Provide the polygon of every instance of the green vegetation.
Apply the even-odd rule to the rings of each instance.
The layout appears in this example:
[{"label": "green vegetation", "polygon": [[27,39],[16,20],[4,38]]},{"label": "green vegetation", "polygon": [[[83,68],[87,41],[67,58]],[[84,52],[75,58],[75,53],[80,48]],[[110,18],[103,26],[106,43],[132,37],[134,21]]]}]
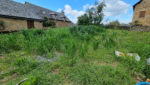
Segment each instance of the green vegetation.
[{"label": "green vegetation", "polygon": [[[105,29],[102,27],[94,26],[78,26],[67,28],[62,28],[52,29],[50,28],[46,30],[35,29],[29,30],[23,30],[17,33],[3,34],[0,35],[0,85],[15,85],[26,78],[28,79],[20,85],[135,85],[137,81],[145,80],[145,78],[149,78],[150,67],[146,65],[146,60],[150,55],[150,32],[132,32],[123,30],[111,29]],[[141,61],[137,62],[134,58],[126,56],[122,57],[117,57],[115,54],[115,50],[121,51],[125,53],[138,53],[141,57]]]},{"label": "green vegetation", "polygon": [[85,14],[79,17],[78,18],[78,25],[100,25],[104,17],[103,10],[103,9],[105,6],[106,5],[102,2],[103,3],[97,2],[96,2],[91,9],[90,7]]},{"label": "green vegetation", "polygon": [[44,17],[45,22],[44,20],[43,25],[43,27],[55,27],[56,25],[56,23],[52,21],[51,21],[46,17]]},{"label": "green vegetation", "polygon": [[112,28],[119,28],[120,26],[120,22],[117,20],[115,21],[108,22],[110,23],[106,25],[107,27]]},{"label": "green vegetation", "polygon": [[6,29],[5,28],[5,23],[2,21],[0,21],[0,30]]}]

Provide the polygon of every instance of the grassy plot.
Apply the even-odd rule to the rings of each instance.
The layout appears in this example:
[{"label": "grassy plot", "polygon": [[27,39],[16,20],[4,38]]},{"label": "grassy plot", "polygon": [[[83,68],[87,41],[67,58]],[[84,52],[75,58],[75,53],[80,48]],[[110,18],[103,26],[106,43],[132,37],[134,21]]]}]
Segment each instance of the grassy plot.
[{"label": "grassy plot", "polygon": [[[20,85],[121,85],[135,85],[137,81],[142,81],[150,77],[150,67],[146,65],[146,60],[150,55],[150,37],[149,39],[150,33],[148,32],[131,32],[122,30],[118,30],[104,29],[103,27],[91,26],[78,26],[74,27],[68,28],[63,28],[43,30],[38,29],[28,30],[24,30],[18,33],[4,34],[0,35],[0,54],[3,54],[0,58],[0,84],[5,85],[15,85],[26,78],[29,79]],[[125,53],[137,53],[141,56],[141,60],[139,63],[132,58],[127,56],[123,57],[117,57],[114,53],[116,49]],[[39,55],[43,58],[38,58]],[[57,59],[50,60],[54,58]]]}]

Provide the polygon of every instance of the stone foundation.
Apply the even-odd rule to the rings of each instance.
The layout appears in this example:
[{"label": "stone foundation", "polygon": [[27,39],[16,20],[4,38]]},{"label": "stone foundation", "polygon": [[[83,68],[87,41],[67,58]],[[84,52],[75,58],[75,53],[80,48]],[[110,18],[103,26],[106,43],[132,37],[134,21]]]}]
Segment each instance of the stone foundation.
[{"label": "stone foundation", "polygon": [[132,31],[145,32],[150,32],[150,27],[148,26],[134,26],[129,30]]}]

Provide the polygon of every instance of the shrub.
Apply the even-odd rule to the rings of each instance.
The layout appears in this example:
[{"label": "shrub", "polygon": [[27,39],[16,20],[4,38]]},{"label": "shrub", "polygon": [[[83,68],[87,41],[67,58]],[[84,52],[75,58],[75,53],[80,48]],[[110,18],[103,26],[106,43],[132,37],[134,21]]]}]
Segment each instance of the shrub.
[{"label": "shrub", "polygon": [[143,25],[138,22],[140,21],[136,21],[132,23],[132,26],[141,26]]},{"label": "shrub", "polygon": [[76,36],[79,35],[86,35],[86,34],[94,36],[95,35],[96,35],[101,32],[105,32],[106,30],[100,27],[92,25],[88,25],[90,26],[75,26],[70,28],[70,32],[74,35]]},{"label": "shrub", "polygon": [[47,17],[43,18],[46,20],[43,22],[43,26],[46,27],[55,27],[56,25],[56,23],[52,21],[50,21]]},{"label": "shrub", "polygon": [[4,30],[5,28],[5,23],[2,21],[0,21],[0,30]]},{"label": "shrub", "polygon": [[120,23],[117,19],[116,21],[112,21],[108,23],[110,24],[107,24],[107,27],[112,28],[119,28],[120,27]]}]

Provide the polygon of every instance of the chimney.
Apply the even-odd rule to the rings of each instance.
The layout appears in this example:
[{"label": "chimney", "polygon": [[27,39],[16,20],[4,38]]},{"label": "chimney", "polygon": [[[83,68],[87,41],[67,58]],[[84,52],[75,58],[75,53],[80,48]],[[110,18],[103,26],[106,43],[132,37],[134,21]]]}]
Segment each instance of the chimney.
[{"label": "chimney", "polygon": [[65,22],[66,20],[65,13],[62,9],[61,14],[62,12],[63,16],[62,18],[64,19]]},{"label": "chimney", "polygon": [[64,16],[65,14],[63,10],[61,12]]},{"label": "chimney", "polygon": [[25,5],[29,5],[30,3],[25,1]]}]

